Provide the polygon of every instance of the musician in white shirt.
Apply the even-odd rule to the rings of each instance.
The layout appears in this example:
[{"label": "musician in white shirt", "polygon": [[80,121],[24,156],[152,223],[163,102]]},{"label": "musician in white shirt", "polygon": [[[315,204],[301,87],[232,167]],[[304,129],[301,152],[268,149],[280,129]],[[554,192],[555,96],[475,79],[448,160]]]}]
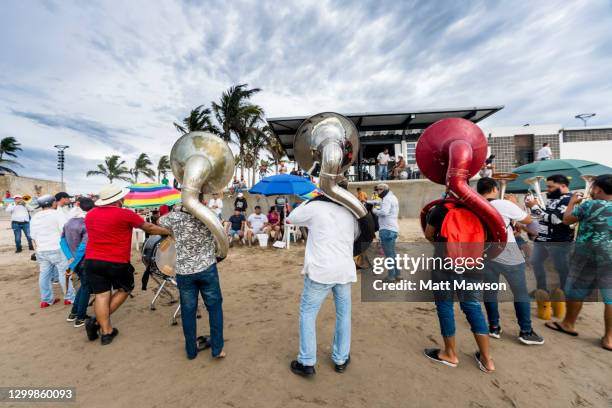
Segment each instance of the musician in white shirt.
[{"label": "musician in white shirt", "polygon": [[552,159],[553,154],[551,148],[550,148],[548,143],[543,143],[543,147],[538,150],[536,158],[537,161],[545,160],[549,160]]}]

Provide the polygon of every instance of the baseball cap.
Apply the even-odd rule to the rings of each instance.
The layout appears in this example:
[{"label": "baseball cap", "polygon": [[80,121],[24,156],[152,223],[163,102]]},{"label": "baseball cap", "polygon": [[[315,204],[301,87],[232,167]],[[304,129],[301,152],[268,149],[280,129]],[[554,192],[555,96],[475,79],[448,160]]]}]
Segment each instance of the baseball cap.
[{"label": "baseball cap", "polygon": [[23,198],[24,197],[20,194],[16,194],[18,195],[14,195],[13,198],[15,199],[19,198]]}]

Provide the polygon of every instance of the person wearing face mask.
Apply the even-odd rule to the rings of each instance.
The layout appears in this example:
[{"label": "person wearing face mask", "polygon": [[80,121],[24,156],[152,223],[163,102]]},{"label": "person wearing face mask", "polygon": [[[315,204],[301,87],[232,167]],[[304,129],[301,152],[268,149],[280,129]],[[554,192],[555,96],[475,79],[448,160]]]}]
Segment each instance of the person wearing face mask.
[{"label": "person wearing face mask", "polygon": [[537,282],[537,289],[547,291],[547,279],[544,264],[545,260],[550,256],[556,270],[559,275],[560,288],[564,288],[569,269],[569,246],[573,239],[574,233],[570,226],[563,223],[563,217],[572,197],[569,188],[569,180],[565,175],[550,175],[546,180],[547,200],[545,208],[541,208],[535,199],[528,199],[524,202],[530,210],[531,214],[539,223],[539,231],[535,239],[531,262]]}]

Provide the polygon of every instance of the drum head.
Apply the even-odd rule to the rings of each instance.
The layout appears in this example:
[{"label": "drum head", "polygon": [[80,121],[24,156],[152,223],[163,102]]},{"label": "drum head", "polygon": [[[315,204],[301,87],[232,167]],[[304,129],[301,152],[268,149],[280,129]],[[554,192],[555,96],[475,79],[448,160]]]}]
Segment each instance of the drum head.
[{"label": "drum head", "polygon": [[156,251],[154,260],[157,267],[160,272],[165,275],[170,276],[175,276],[176,254],[175,240],[171,237],[165,237],[159,244]]}]

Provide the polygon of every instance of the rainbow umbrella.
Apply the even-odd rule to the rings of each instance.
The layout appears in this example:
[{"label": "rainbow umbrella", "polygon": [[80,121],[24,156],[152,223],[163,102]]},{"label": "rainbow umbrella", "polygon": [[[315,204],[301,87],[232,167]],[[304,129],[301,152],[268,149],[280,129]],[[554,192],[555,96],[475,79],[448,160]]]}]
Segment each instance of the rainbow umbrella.
[{"label": "rainbow umbrella", "polygon": [[318,188],[308,193],[304,194],[299,197],[303,199],[304,200],[309,200],[321,195],[321,192]]},{"label": "rainbow umbrella", "polygon": [[181,202],[181,195],[179,191],[171,187],[162,184],[154,183],[137,183],[129,186],[130,192],[125,198],[124,202],[124,206],[132,208],[137,208],[158,207],[162,205],[173,205]]}]

